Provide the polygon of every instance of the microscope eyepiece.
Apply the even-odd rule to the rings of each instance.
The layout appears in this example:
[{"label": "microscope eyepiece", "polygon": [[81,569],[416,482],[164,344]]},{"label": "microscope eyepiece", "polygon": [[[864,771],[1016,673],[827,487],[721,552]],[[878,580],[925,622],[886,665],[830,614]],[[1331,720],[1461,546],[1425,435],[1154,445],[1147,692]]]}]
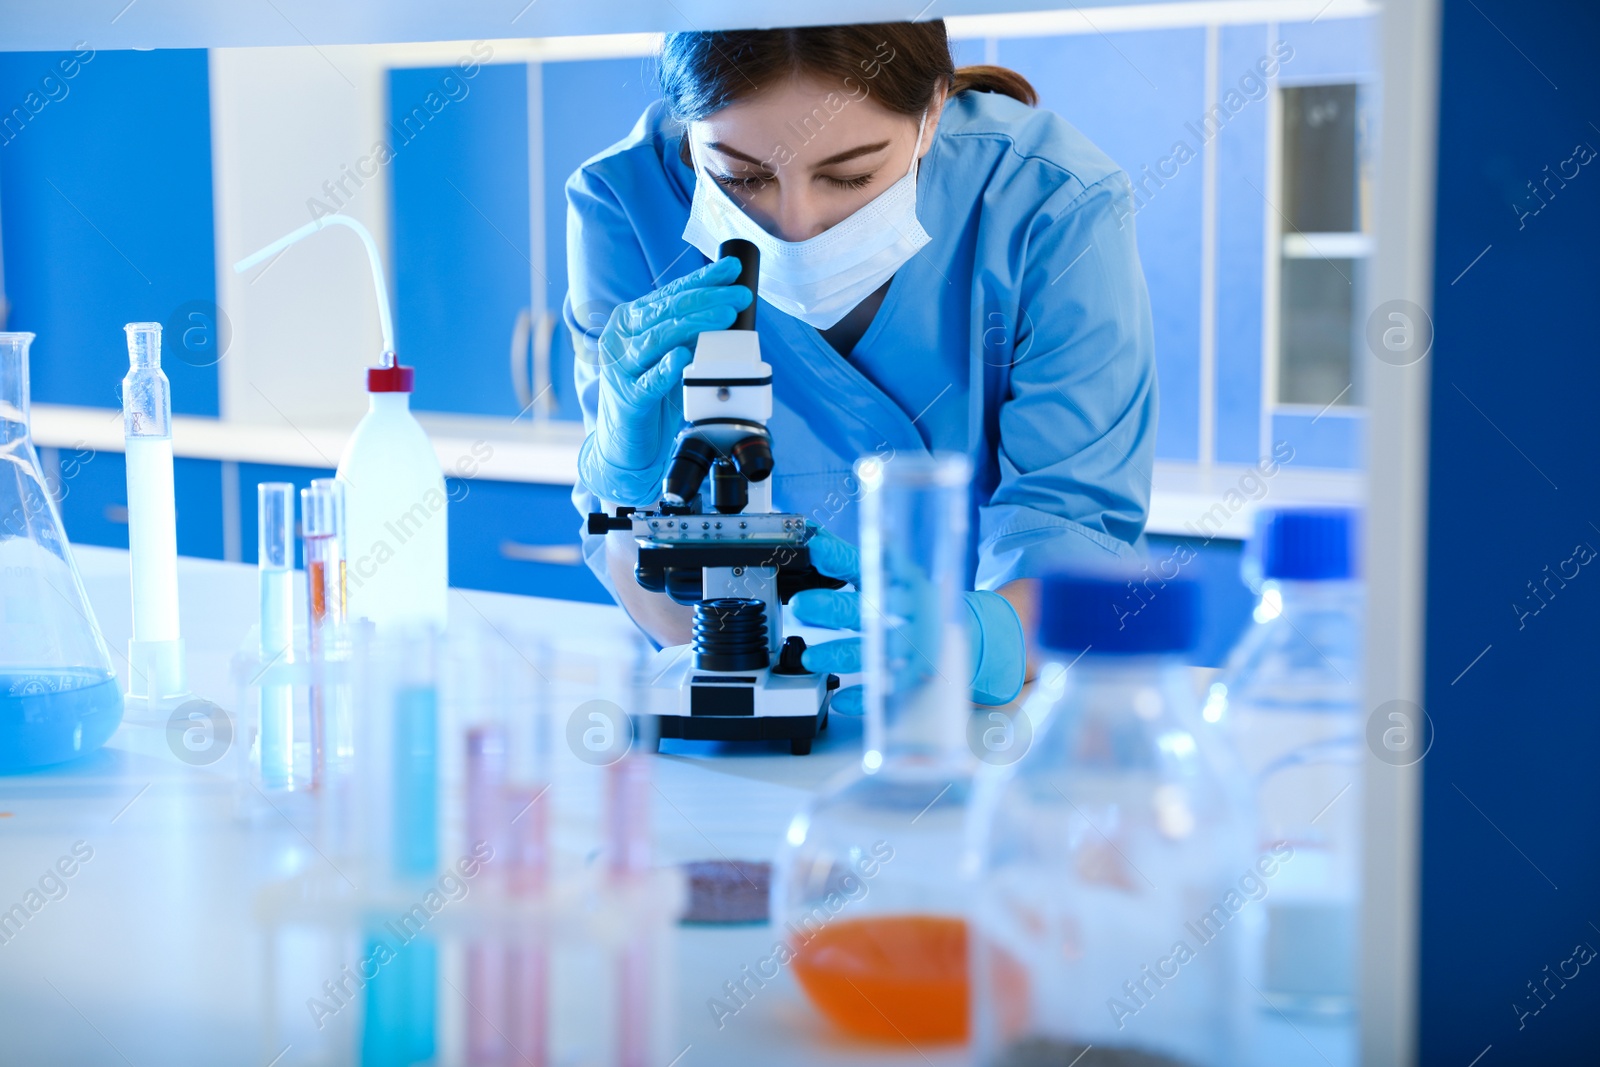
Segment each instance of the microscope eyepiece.
[{"label": "microscope eyepiece", "polygon": [[734,256],[740,260],[741,268],[736,284],[743,285],[749,289],[752,295],[751,303],[737,314],[731,329],[736,330],[754,330],[758,289],[759,267],[759,249],[755,244],[747,240],[735,238],[722,242],[718,247],[719,256]]}]

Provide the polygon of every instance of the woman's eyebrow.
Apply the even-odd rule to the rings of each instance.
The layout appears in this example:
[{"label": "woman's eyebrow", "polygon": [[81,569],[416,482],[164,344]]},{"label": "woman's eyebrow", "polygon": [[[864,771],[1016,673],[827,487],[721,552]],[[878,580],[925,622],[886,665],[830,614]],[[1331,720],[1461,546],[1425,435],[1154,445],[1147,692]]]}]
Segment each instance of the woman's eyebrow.
[{"label": "woman's eyebrow", "polygon": [[[813,168],[818,168],[838,164],[886,149],[891,142],[885,140],[855,147],[835,154],[813,164]],[[767,166],[768,161],[755,158],[719,141],[708,142],[708,147],[723,155],[759,166]]]},{"label": "woman's eyebrow", "polygon": [[719,141],[708,142],[708,147],[723,155],[735,158],[759,166],[765,166],[766,162],[739,151]]},{"label": "woman's eyebrow", "polygon": [[887,139],[879,142],[858,146],[830,156],[813,164],[814,169],[848,161],[858,157],[876,152],[888,147],[890,143]]}]

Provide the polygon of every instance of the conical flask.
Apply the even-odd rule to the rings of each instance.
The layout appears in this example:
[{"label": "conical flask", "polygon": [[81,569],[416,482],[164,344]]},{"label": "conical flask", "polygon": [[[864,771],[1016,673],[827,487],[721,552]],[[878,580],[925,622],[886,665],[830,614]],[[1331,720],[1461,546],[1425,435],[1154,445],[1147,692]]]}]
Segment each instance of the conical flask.
[{"label": "conical flask", "polygon": [[0,773],[10,773],[70,759],[103,746],[122,720],[123,700],[109,655],[70,552],[58,510],[46,484],[32,440],[29,418],[28,353],[32,333],[0,333]]}]

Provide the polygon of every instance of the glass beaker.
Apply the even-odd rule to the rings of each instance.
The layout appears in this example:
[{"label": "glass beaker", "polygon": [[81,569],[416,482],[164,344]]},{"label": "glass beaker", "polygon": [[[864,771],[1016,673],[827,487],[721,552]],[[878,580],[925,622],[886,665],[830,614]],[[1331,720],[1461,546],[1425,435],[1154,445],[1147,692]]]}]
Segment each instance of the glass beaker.
[{"label": "glass beaker", "polygon": [[64,761],[101,747],[123,718],[123,699],[109,655],[71,555],[56,503],[47,487],[31,437],[29,417],[28,354],[32,333],[0,333],[0,528],[0,774]]},{"label": "glass beaker", "polygon": [[969,987],[965,887],[960,870],[962,824],[974,766],[964,738],[971,710],[969,652],[963,591],[966,570],[969,463],[962,455],[862,459],[855,467],[863,495],[861,608],[867,719],[862,762],[808,803],[792,820],[773,871],[771,916],[782,933],[798,981],[816,1009],[844,1033],[872,1041],[919,1044],[962,1041],[967,1033]]}]

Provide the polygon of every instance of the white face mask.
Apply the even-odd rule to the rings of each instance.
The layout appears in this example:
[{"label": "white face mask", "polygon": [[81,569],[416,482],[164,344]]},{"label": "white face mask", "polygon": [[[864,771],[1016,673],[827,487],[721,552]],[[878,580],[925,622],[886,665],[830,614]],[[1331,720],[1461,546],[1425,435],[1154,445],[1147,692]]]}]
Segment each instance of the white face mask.
[{"label": "white face mask", "polygon": [[788,242],[775,237],[742,210],[719,183],[705,176],[691,141],[691,157],[695,160],[696,182],[684,239],[715,262],[720,241],[739,237],[753,242],[760,251],[759,289],[762,300],[822,331],[836,324],[931,240],[916,216],[916,175],[927,111],[923,111],[910,167],[902,178],[833,227],[803,242]]}]

